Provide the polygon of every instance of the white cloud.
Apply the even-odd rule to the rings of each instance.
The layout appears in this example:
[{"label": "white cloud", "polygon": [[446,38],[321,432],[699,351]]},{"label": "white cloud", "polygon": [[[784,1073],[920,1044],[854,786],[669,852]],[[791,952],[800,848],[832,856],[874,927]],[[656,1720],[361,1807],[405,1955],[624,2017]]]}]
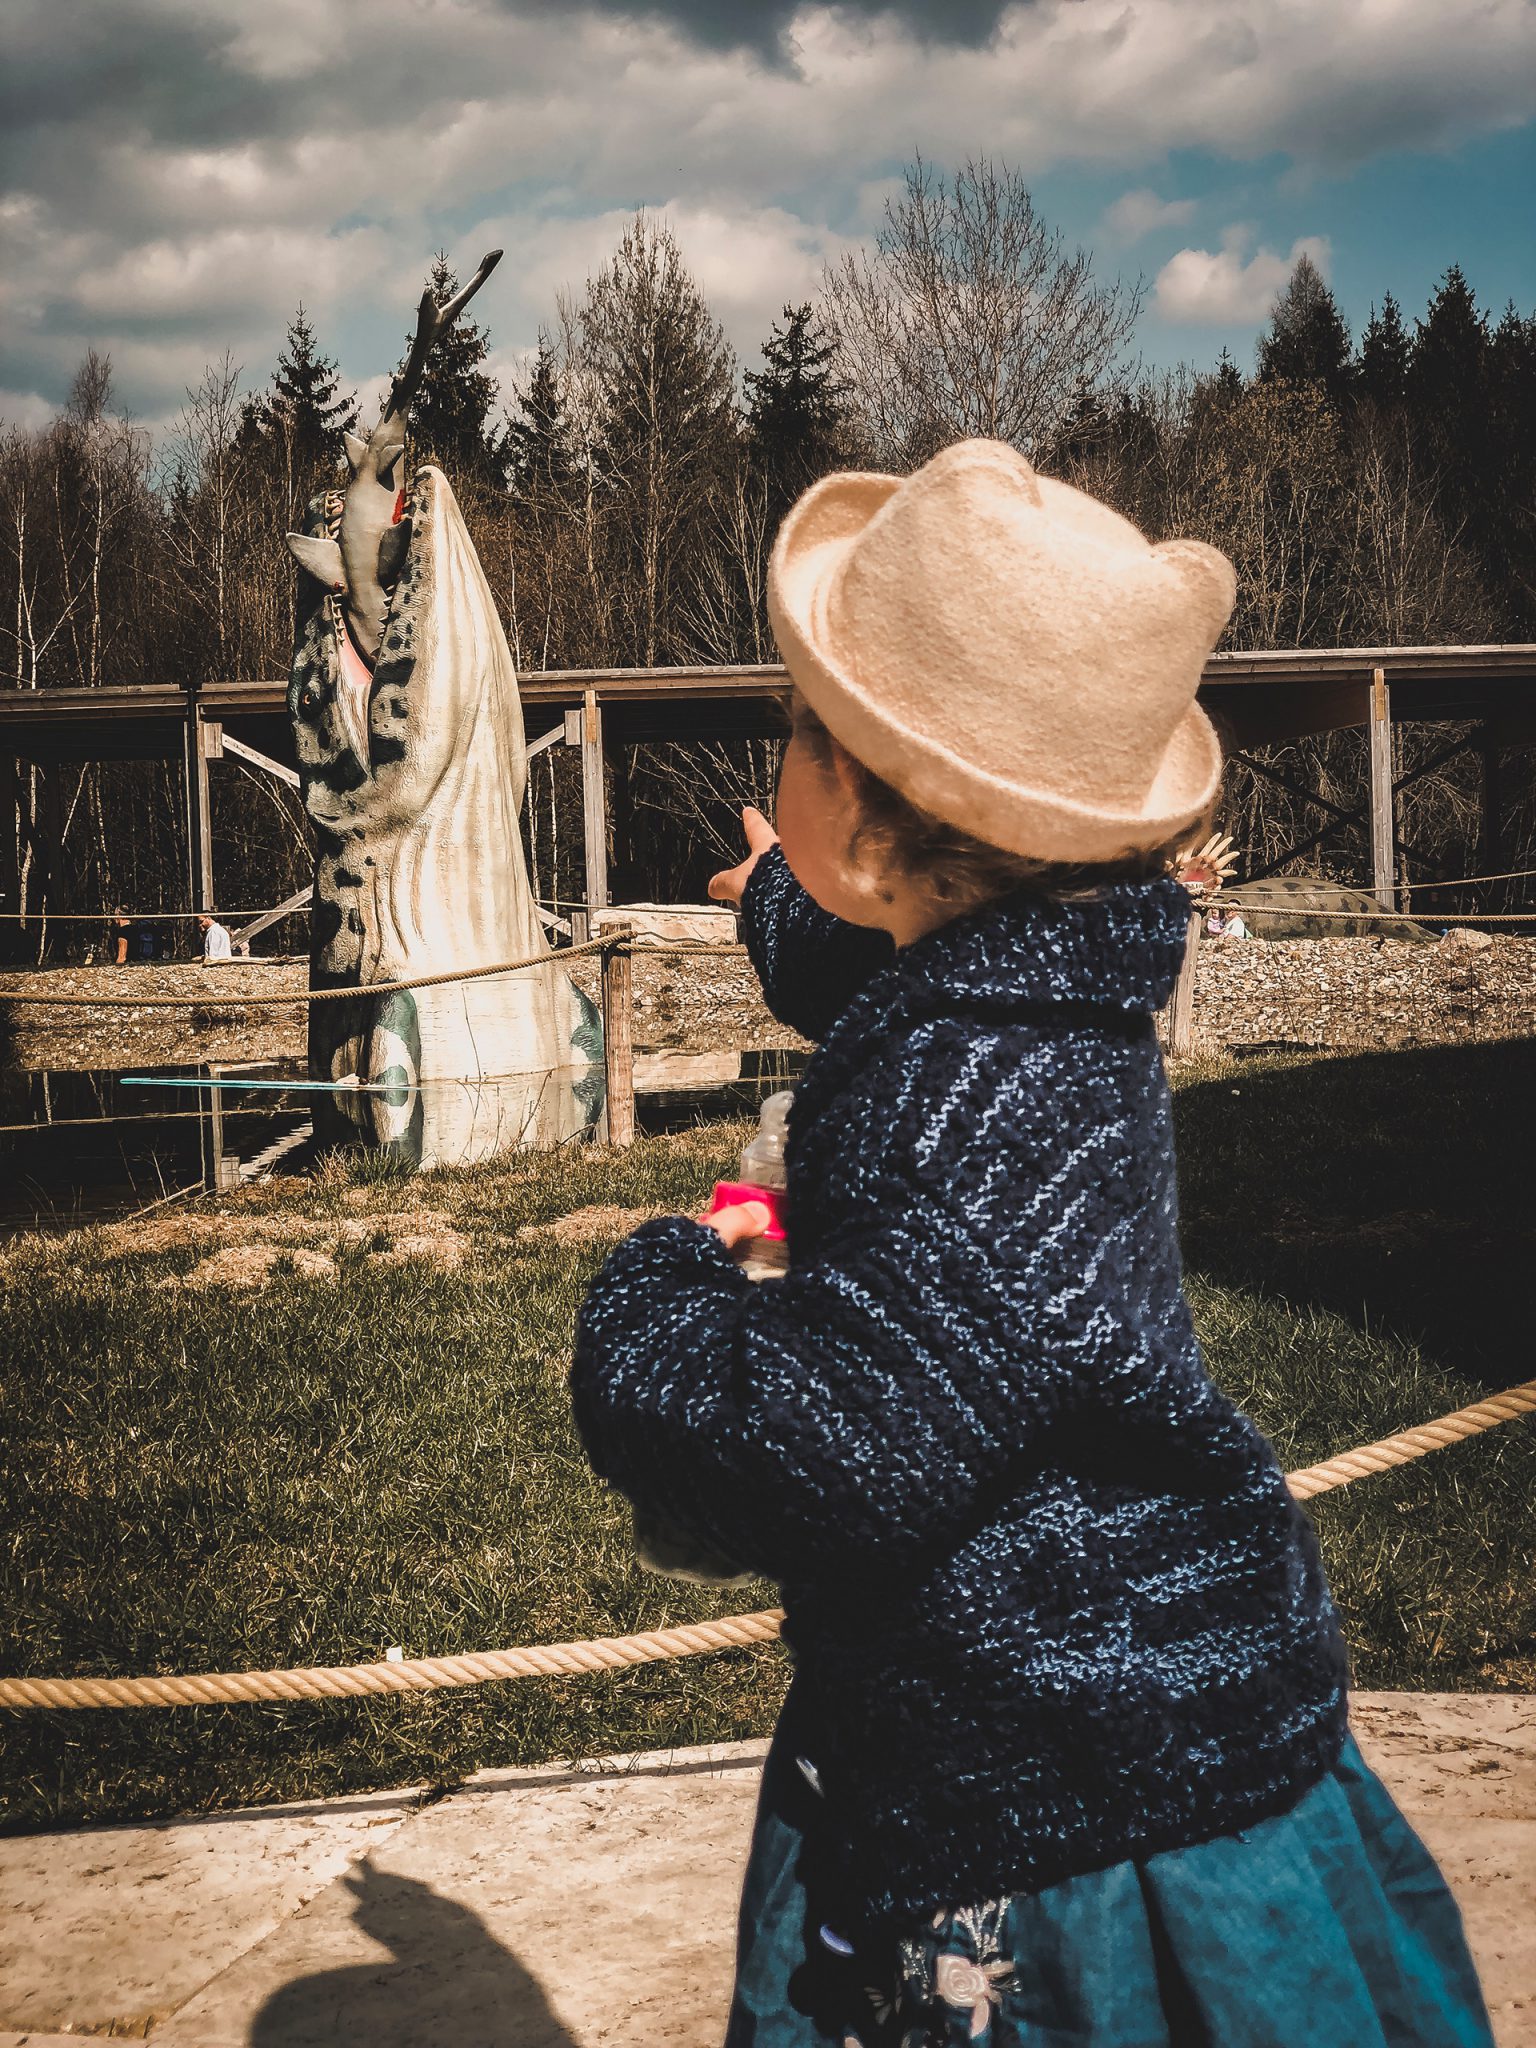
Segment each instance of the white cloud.
[{"label": "white cloud", "polygon": [[56,405],[39,392],[0,389],[0,421],[25,429],[43,429],[56,415]]},{"label": "white cloud", "polygon": [[1154,308],[1169,323],[1218,327],[1263,320],[1301,255],[1307,255],[1326,278],[1331,253],[1327,238],[1318,236],[1298,238],[1284,257],[1264,245],[1245,255],[1252,238],[1251,229],[1238,225],[1225,230],[1219,251],[1191,248],[1181,250],[1160,269],[1155,282]]},{"label": "white cloud", "polygon": [[1114,240],[1128,245],[1161,228],[1188,225],[1198,209],[1195,199],[1164,200],[1149,188],[1139,187],[1127,191],[1108,208],[1103,217],[1104,228]]},{"label": "white cloud", "polygon": [[[1087,163],[1145,177],[1176,148],[1332,170],[1387,149],[1432,149],[1527,119],[1536,97],[1536,0],[1479,0],[1474,24],[1437,0],[1135,0],[1020,0],[980,46],[917,34],[898,14],[858,13],[807,0],[790,21],[786,62],[695,41],[656,15],[472,0],[264,0],[259,11],[212,8],[197,0],[97,0],[90,37],[53,0],[12,0],[0,136],[11,199],[0,207],[0,381],[14,391],[62,394],[87,344],[111,351],[127,401],[153,418],[177,403],[190,364],[232,351],[264,376],[292,306],[302,297],[353,383],[394,361],[430,250],[443,245],[462,267],[498,238],[509,255],[478,311],[511,361],[530,346],[560,284],[580,285],[639,205],[665,211],[738,349],[752,351],[785,298],[802,298],[845,236],[876,229],[894,166],[916,146],[941,165],[980,151],[1028,170]],[[1159,302],[1242,319],[1266,305],[1279,255],[1184,249],[1159,278]],[[1106,214],[1106,230],[1124,239],[1188,222],[1190,205],[1133,184]]]}]

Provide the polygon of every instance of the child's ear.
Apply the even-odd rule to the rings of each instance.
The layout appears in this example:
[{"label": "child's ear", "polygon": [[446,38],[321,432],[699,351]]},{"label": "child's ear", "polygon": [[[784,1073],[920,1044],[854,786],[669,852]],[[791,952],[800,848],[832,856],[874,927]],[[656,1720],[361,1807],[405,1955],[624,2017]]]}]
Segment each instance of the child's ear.
[{"label": "child's ear", "polygon": [[858,763],[834,737],[828,735],[828,759],[841,802],[852,812],[860,808],[862,792],[862,772]]}]

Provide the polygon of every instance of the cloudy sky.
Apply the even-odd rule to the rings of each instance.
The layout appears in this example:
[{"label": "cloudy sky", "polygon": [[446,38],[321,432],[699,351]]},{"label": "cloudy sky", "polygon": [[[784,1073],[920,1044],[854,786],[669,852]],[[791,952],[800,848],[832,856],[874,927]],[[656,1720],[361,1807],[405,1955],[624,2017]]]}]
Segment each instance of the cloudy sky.
[{"label": "cloudy sky", "polygon": [[1386,289],[1418,312],[1447,263],[1461,261],[1485,305],[1536,307],[1536,0],[912,0],[750,5],[741,0],[593,0],[6,0],[0,113],[0,415],[45,418],[88,344],[111,352],[121,401],[151,426],[167,421],[205,362],[226,350],[264,382],[299,299],[350,382],[371,392],[396,358],[429,252],[443,245],[464,275],[493,244],[508,255],[476,306],[505,369],[516,367],[566,284],[578,289],[638,206],[666,215],[729,335],[749,359],[783,301],[811,295],[825,261],[877,228],[883,203],[914,148],[943,167],[983,152],[1021,169],[1047,217],[1093,251],[1100,267],[1147,280],[1141,350],[1148,362],[1212,361],[1224,344],[1247,364],[1256,326],[1299,248],[1319,261],[1357,327]]}]

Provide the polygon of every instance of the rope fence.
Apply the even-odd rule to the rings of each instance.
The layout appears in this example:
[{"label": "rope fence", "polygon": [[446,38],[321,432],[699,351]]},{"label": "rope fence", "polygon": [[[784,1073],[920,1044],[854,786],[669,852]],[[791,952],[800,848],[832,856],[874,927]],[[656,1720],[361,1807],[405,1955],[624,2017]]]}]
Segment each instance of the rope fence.
[{"label": "rope fence", "polygon": [[[160,923],[194,921],[208,912],[196,910],[145,909],[133,910],[114,907],[93,912],[57,912],[41,907],[25,911],[0,911],[0,922],[77,922],[111,924],[121,915],[129,920]],[[1412,893],[1416,896],[1426,891],[1473,887],[1492,883],[1536,878],[1536,868],[1411,883]],[[290,906],[286,903],[249,909],[219,908],[219,919],[240,920],[272,915],[276,910],[292,916],[311,914],[311,903]],[[585,898],[552,895],[539,899],[544,907],[558,910],[572,908],[583,911],[590,909]],[[1241,891],[1241,882],[1231,890],[1234,897]],[[1350,912],[1337,914],[1371,915],[1375,912]],[[1307,915],[1335,914],[1308,910]],[[1383,911],[1379,915],[1403,914]]]},{"label": "rope fence", "polygon": [[1287,1475],[1292,1496],[1302,1501],[1365,1477],[1406,1464],[1437,1450],[1481,1433],[1517,1416],[1536,1410],[1536,1381],[1529,1381],[1427,1424],[1395,1435]]},{"label": "rope fence", "polygon": [[[1419,912],[1389,910],[1377,907],[1356,909],[1340,908],[1317,908],[1300,904],[1293,906],[1277,902],[1251,902],[1243,900],[1240,887],[1202,903],[1203,908],[1213,901],[1225,908],[1238,908],[1255,917],[1265,915],[1298,919],[1351,919],[1361,923],[1425,922],[1446,923],[1446,913],[1435,913],[1427,918]],[[1468,914],[1464,922],[1479,927],[1486,924],[1536,923],[1536,909],[1524,912],[1484,913]]]},{"label": "rope fence", "polygon": [[295,905],[283,904],[263,906],[255,909],[226,909],[221,906],[216,912],[195,910],[112,910],[93,912],[57,912],[45,908],[0,912],[0,921],[45,924],[72,922],[115,925],[121,916],[131,923],[150,923],[157,924],[194,921],[206,915],[237,921],[268,916],[280,912],[285,916],[309,915],[313,906],[307,902]]},{"label": "rope fence", "polygon": [[[784,1610],[772,1609],[631,1635],[413,1660],[399,1659],[342,1667],[307,1667],[273,1671],[154,1677],[47,1679],[21,1677],[0,1680],[0,1707],[20,1710],[183,1706],[349,1697],[372,1694],[423,1692],[516,1678],[576,1676],[770,1642],[779,1636]],[[1293,1498],[1304,1500],[1414,1460],[1536,1409],[1535,1379],[1432,1422],[1286,1475]]]},{"label": "rope fence", "polygon": [[543,949],[523,957],[470,969],[459,968],[421,976],[330,988],[309,988],[278,993],[218,988],[232,963],[218,963],[205,970],[217,979],[192,993],[115,996],[108,994],[58,994],[0,989],[0,1003],[79,1008],[202,1008],[220,991],[232,1008],[292,1007],[302,1002],[371,999],[380,995],[442,985],[483,980],[551,962],[562,962],[581,956],[628,947],[631,935],[628,927],[616,927],[598,938],[560,949]]}]

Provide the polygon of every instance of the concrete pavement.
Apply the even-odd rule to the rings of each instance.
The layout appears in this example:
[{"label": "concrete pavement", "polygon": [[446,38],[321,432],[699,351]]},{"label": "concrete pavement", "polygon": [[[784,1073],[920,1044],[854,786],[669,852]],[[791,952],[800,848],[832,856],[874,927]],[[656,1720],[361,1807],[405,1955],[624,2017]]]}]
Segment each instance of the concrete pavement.
[{"label": "concrete pavement", "polygon": [[[354,2039],[376,2048],[717,2048],[731,1976],[736,1886],[747,1842],[764,1744],[757,1743],[477,1776],[435,1801],[407,1791],[138,1826],[0,1840],[0,2048],[51,2048],[84,2035],[147,2038],[159,2048],[319,2048]],[[1460,1901],[1503,2048],[1536,2048],[1536,1695],[1357,1694],[1353,1721],[1363,1749],[1438,1858]]]}]

